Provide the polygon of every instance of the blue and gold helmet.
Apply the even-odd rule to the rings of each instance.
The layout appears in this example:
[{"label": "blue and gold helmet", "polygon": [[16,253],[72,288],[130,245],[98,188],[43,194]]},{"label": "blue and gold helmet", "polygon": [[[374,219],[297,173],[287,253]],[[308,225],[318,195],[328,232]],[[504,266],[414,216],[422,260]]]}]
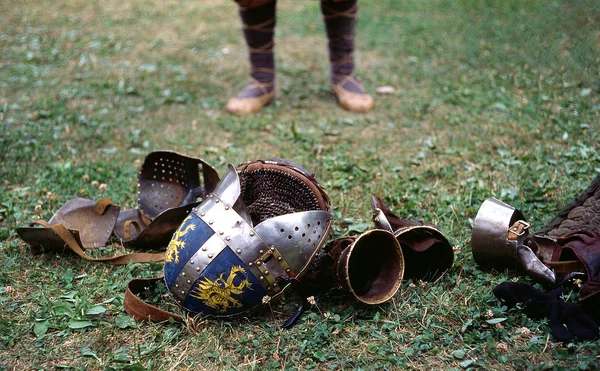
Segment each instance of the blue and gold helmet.
[{"label": "blue and gold helmet", "polygon": [[194,208],[175,233],[167,249],[164,268],[165,283],[176,301],[185,309],[191,312],[224,317],[246,313],[280,297],[289,286],[290,278],[301,277],[317,254],[330,231],[333,220],[329,198],[311,174],[299,165],[287,160],[271,159],[243,164],[236,169],[230,164],[227,173],[215,190],[201,204]]}]

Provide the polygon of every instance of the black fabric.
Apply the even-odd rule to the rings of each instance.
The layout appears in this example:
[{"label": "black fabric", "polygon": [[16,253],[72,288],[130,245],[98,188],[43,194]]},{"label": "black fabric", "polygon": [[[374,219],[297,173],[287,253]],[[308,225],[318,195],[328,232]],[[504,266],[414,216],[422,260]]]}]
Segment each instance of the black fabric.
[{"label": "black fabric", "polygon": [[548,319],[551,332],[554,338],[559,341],[571,341],[575,339],[582,340],[591,340],[597,338],[599,334],[598,324],[584,309],[574,304],[568,303],[560,298],[564,287],[560,287],[547,294],[537,289],[526,283],[514,282],[504,282],[494,288],[493,292],[496,297],[510,309],[515,307],[518,303],[523,303],[523,312],[529,317],[533,319]]},{"label": "black fabric", "polygon": [[[600,324],[600,295],[594,295],[589,297],[585,300],[581,301],[581,307],[585,310],[587,314],[596,320],[596,322]],[[596,292],[600,292],[600,282],[595,282],[589,283],[588,281],[588,285],[596,288]]]}]

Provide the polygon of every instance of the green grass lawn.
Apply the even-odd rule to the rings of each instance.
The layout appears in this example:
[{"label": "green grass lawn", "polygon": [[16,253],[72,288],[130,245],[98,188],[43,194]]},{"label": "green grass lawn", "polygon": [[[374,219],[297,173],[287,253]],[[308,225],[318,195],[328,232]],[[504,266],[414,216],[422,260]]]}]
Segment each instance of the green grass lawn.
[{"label": "green grass lawn", "polygon": [[[394,86],[396,93],[375,97],[376,109],[364,115],[341,110],[329,92],[326,41],[317,1],[280,0],[276,39],[278,98],[258,115],[236,118],[223,111],[224,103],[244,85],[249,67],[234,3],[226,0],[178,1],[135,0],[91,2],[77,0],[0,1],[0,350],[0,369],[319,369],[600,369],[599,342],[553,343],[547,324],[501,307],[490,290],[505,280],[528,281],[513,272],[481,272],[472,259],[470,240],[472,221],[483,200],[492,195],[520,208],[538,230],[570,199],[586,188],[600,170],[600,3],[595,0],[564,1],[472,0],[362,0],[357,41],[357,75],[372,94],[378,86]],[[332,198],[336,221],[333,237],[359,233],[370,225],[369,195],[380,195],[400,216],[437,223],[456,248],[454,268],[436,283],[405,282],[393,302],[367,309],[342,296],[325,298],[290,331],[278,328],[296,308],[298,298],[291,294],[261,314],[237,320],[195,320],[185,327],[175,324],[135,324],[123,310],[124,284],[133,277],[150,277],[161,273],[162,264],[134,264],[118,267],[84,262],[70,255],[34,254],[16,235],[14,229],[39,218],[47,221],[62,204],[75,197],[110,198],[124,209],[136,207],[136,175],[146,154],[162,148],[206,159],[223,175],[227,165],[267,157],[287,157],[314,171]],[[110,255],[122,250],[116,241],[96,254]],[[578,292],[571,292],[567,300],[575,302]]]}]

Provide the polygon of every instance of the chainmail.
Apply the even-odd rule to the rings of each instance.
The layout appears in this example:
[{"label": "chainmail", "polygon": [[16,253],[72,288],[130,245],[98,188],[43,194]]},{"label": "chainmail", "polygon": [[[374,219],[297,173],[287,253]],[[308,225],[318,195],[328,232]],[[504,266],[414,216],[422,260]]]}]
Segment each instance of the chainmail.
[{"label": "chainmail", "polygon": [[546,233],[552,236],[559,237],[563,237],[572,233],[584,230],[600,232],[600,174],[592,182],[589,187],[562,209],[555,218],[548,223],[539,233]]},{"label": "chainmail", "polygon": [[240,174],[241,186],[241,195],[246,205],[251,216],[252,220],[255,225],[267,219],[277,216],[295,212],[313,210],[319,210],[319,203],[311,188],[301,180],[285,170],[265,169],[258,169],[250,172],[244,171]]}]

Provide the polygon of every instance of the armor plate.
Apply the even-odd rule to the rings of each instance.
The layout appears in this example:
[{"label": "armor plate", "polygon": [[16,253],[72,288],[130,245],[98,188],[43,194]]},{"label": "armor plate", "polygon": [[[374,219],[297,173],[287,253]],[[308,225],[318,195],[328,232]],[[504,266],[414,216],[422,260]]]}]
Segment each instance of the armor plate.
[{"label": "armor plate", "polygon": [[[254,226],[247,212],[241,193],[240,175],[232,165],[213,193],[209,194],[206,200],[194,208],[175,233],[168,247],[164,267],[164,274],[167,287],[177,302],[188,311],[223,317],[238,315],[257,308],[280,296],[288,287],[290,278],[302,276],[320,249],[331,228],[333,217],[327,210],[312,210],[289,213],[269,218]],[[289,164],[281,165],[290,169]]]},{"label": "armor plate", "polygon": [[[489,198],[481,205],[474,222],[471,241],[474,260],[481,266],[497,269],[504,269],[523,270],[533,277],[544,282],[554,283],[556,279],[555,273],[546,266],[542,261],[548,249],[538,247],[547,245],[543,238],[538,238],[537,242],[528,236],[529,225],[520,211],[494,198]],[[535,251],[530,247],[534,247]]]}]

